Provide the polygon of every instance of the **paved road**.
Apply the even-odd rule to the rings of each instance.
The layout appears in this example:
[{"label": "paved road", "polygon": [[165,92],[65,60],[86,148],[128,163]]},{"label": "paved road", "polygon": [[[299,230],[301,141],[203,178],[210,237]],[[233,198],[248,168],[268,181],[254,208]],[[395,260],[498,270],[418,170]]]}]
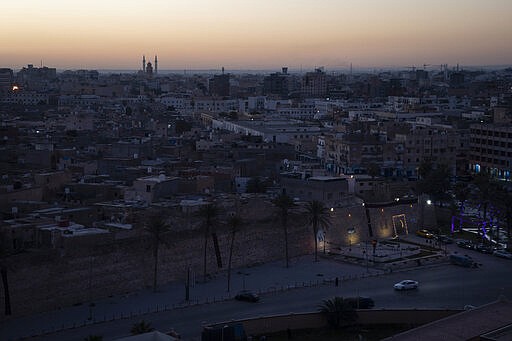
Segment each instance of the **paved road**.
[{"label": "paved road", "polygon": [[[512,277],[510,273],[512,261],[501,259],[464,250],[458,249],[462,253],[469,253],[484,266],[476,269],[470,269],[447,264],[439,266],[420,268],[404,272],[343,282],[341,287],[326,285],[309,288],[295,289],[280,293],[263,295],[262,302],[254,304],[234,301],[229,301],[175,310],[166,312],[144,315],[143,319],[152,323],[154,327],[162,331],[173,328],[181,333],[185,340],[199,340],[201,324],[205,322],[212,323],[265,315],[298,312],[315,311],[321,300],[336,295],[347,296],[364,295],[373,297],[376,303],[376,308],[460,308],[468,304],[478,306],[494,300],[501,294],[512,298]],[[102,323],[57,333],[38,338],[38,340],[82,340],[86,336],[92,334],[104,336],[105,341],[128,335],[131,325],[142,318],[138,318]],[[393,291],[392,284],[406,278],[420,280],[420,287],[418,291],[400,292]]]}]

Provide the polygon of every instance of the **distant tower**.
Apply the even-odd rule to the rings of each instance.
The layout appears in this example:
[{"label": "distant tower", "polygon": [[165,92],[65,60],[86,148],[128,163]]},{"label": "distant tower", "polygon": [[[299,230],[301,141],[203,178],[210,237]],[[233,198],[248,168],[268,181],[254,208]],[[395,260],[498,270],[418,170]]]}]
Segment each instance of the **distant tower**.
[{"label": "distant tower", "polygon": [[223,66],[222,69],[222,75],[224,75],[225,70]]},{"label": "distant tower", "polygon": [[156,75],[158,71],[158,64],[157,55],[155,55],[154,62],[154,74]]},{"label": "distant tower", "polygon": [[142,64],[142,70],[145,74],[146,70],[146,60],[145,55],[143,55]]},{"label": "distant tower", "polygon": [[151,78],[153,75],[153,67],[151,63],[149,61],[146,66],[146,73],[147,77]]}]

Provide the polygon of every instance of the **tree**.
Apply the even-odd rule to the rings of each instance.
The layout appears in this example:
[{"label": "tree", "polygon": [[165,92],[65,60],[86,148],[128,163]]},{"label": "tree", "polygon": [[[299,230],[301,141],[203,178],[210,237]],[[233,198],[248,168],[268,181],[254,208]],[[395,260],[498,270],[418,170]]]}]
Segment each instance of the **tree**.
[{"label": "tree", "polygon": [[471,193],[470,189],[466,183],[458,182],[453,186],[455,197],[459,202],[459,213],[462,214],[463,212],[464,207],[465,203],[469,198]]},{"label": "tree", "polygon": [[154,262],[153,285],[153,291],[156,291],[157,283],[158,261],[158,256],[160,244],[162,243],[164,234],[169,231],[170,227],[165,221],[161,215],[153,215],[150,219],[149,224],[145,227],[146,231],[150,233],[152,237],[152,246]]},{"label": "tree", "polygon": [[103,337],[98,335],[89,335],[88,337],[84,338],[84,341],[103,341]]},{"label": "tree", "polygon": [[264,193],[266,192],[266,188],[265,183],[261,181],[259,177],[254,177],[247,181],[246,192],[247,193]]},{"label": "tree", "polygon": [[448,191],[450,188],[450,170],[448,166],[443,164],[437,166],[437,168],[433,169],[430,163],[425,163],[420,166],[421,171],[419,170],[421,177],[418,183],[418,191],[421,193],[425,193],[431,196],[433,200],[439,202],[441,207],[444,199],[445,201],[448,197]]},{"label": "tree", "polygon": [[327,229],[330,225],[330,217],[328,209],[325,207],[324,203],[316,200],[315,200],[308,203],[306,207],[307,211],[308,222],[312,225],[313,229],[315,250],[315,261],[318,261],[318,244],[317,237],[319,228]]},{"label": "tree", "polygon": [[[498,222],[496,232],[496,242],[499,243],[500,239],[499,233],[499,229],[502,221],[506,222],[505,223],[507,234],[507,239],[508,241],[512,240],[511,238],[512,222],[512,193],[505,188],[501,188],[497,191],[494,202],[498,210],[498,216],[500,221]],[[507,243],[507,246],[510,250],[511,246],[511,243]]]},{"label": "tree", "polygon": [[420,164],[418,168],[418,173],[419,179],[426,179],[431,172],[432,172],[433,168],[432,162],[428,160],[423,160]]},{"label": "tree", "polygon": [[351,305],[342,297],[336,296],[335,298],[323,300],[321,305],[319,305],[319,311],[325,315],[330,326],[335,328],[339,328],[342,326],[351,324],[357,320],[357,313]]},{"label": "tree", "polygon": [[136,323],[132,325],[132,327],[130,331],[132,335],[135,335],[147,333],[153,331],[154,329],[151,325],[151,324],[146,322],[143,320],[141,321]]},{"label": "tree", "polygon": [[203,271],[203,279],[206,283],[207,267],[207,249],[208,239],[213,227],[215,223],[215,220],[218,215],[219,211],[217,206],[213,204],[209,204],[202,206],[199,210],[198,215],[203,218],[204,240],[204,248]]},{"label": "tree", "polygon": [[380,169],[379,165],[373,162],[369,164],[368,165],[366,168],[367,168],[367,172],[372,178],[373,179],[378,176],[380,175]]},{"label": "tree", "polygon": [[12,314],[10,298],[10,294],[8,282],[8,273],[7,258],[9,255],[6,248],[4,243],[3,234],[0,233],[0,272],[2,280],[3,287],[4,293],[4,310],[6,317]]},{"label": "tree", "polygon": [[231,272],[232,262],[232,258],[236,233],[239,232],[240,229],[243,224],[243,222],[240,216],[236,215],[235,215],[231,217],[230,218],[228,222],[230,229],[231,240],[230,241],[230,248],[229,252],[228,269],[227,289],[228,293],[230,290]]},{"label": "tree", "polygon": [[488,209],[494,197],[495,193],[498,188],[491,180],[490,176],[485,173],[478,173],[473,179],[472,183],[476,186],[476,191],[474,199],[476,200],[478,204],[481,208],[483,212],[483,218],[484,222],[487,218]]},{"label": "tree", "polygon": [[286,267],[289,268],[289,263],[288,240],[288,220],[289,212],[290,208],[294,205],[293,199],[286,194],[282,194],[273,200],[273,204],[278,208],[278,213],[282,228],[283,228],[285,244],[285,253]]}]

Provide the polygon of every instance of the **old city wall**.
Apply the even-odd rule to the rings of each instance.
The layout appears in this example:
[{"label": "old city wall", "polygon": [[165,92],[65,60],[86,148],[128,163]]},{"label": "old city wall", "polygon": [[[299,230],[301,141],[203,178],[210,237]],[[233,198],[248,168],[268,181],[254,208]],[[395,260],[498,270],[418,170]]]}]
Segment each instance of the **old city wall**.
[{"label": "old city wall", "polygon": [[[120,294],[124,294],[151,287],[153,279],[153,258],[151,238],[141,232],[140,236],[121,240],[110,239],[90,245],[75,243],[60,249],[24,253],[9,257],[9,268],[8,275],[14,317],[41,311],[46,311]],[[246,222],[253,222],[245,225],[236,235],[233,256],[233,268],[243,267],[275,260],[284,260],[284,234],[279,222],[273,214],[274,210],[270,204],[261,202],[258,210],[248,209],[242,212]],[[189,267],[197,281],[202,281],[204,233],[196,229],[168,234],[159,248],[158,285],[175,281],[185,281]],[[326,236],[331,245],[346,245],[367,239],[367,218],[364,210],[360,207],[337,209],[333,219],[333,224]],[[314,247],[312,228],[307,225],[303,210],[294,210],[289,219],[289,253],[290,257],[313,253]],[[401,205],[382,210],[374,208],[370,210],[373,229],[377,238],[386,238],[392,236],[392,216],[405,213],[408,219],[414,220],[414,207]],[[226,270],[229,255],[230,233],[227,226],[218,224],[217,232],[223,267],[218,269],[211,235],[208,239],[208,252],[207,273],[211,274]],[[353,227],[355,231],[348,241],[347,226]],[[0,303],[4,301],[3,290],[0,295]]]},{"label": "old city wall", "polygon": [[[385,203],[381,205],[374,205],[368,208],[366,206],[358,205],[347,207],[335,208],[331,216],[331,226],[326,232],[326,239],[328,247],[333,248],[343,246],[352,245],[367,241],[384,239],[393,237],[396,235],[403,235],[415,232],[417,228],[418,216],[417,204],[393,204]],[[370,235],[370,229],[368,225],[368,216],[370,220],[372,235]]]}]

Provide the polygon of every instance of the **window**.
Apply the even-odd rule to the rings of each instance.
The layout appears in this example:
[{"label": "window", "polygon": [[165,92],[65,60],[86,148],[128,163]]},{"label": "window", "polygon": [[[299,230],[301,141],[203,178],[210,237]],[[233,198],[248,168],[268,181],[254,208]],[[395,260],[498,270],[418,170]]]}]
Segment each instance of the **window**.
[{"label": "window", "polygon": [[146,192],[149,192],[147,193],[151,192],[151,185],[146,185]]}]

